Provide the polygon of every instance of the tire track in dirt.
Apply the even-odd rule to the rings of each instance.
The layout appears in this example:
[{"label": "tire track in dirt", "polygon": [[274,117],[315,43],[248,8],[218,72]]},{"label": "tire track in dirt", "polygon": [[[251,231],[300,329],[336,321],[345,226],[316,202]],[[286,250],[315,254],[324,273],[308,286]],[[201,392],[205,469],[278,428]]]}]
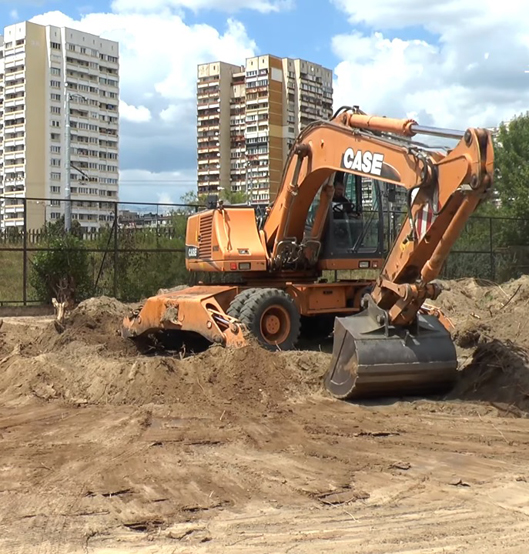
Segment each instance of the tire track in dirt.
[{"label": "tire track in dirt", "polygon": [[[497,400],[499,379],[495,371],[481,372],[473,402],[468,402],[468,386],[451,398],[429,401],[417,399],[353,404],[332,400],[322,391],[321,378],[330,358],[319,352],[269,353],[253,346],[233,352],[216,348],[188,360],[168,356],[142,357],[116,334],[124,306],[110,299],[92,299],[75,312],[60,335],[51,324],[5,323],[0,334],[0,360],[14,353],[0,364],[0,408],[0,552],[51,554],[66,552],[114,553],[239,552],[249,553],[294,552],[430,553],[435,552],[525,552],[529,510],[529,471],[526,462],[529,428],[521,397],[515,399],[522,408],[514,412],[509,404],[496,407],[482,400]],[[513,369],[524,383],[524,364]],[[454,305],[463,305],[455,294]]]}]

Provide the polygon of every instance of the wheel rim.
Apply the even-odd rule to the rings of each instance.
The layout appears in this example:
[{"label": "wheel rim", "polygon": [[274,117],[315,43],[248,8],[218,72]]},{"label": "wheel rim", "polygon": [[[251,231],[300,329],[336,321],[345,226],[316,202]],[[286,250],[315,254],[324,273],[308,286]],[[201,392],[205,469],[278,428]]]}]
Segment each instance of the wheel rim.
[{"label": "wheel rim", "polygon": [[282,343],[288,336],[290,332],[291,326],[290,318],[287,310],[280,306],[271,306],[264,311],[261,317],[260,324],[260,330],[262,338],[269,344],[274,345]]}]

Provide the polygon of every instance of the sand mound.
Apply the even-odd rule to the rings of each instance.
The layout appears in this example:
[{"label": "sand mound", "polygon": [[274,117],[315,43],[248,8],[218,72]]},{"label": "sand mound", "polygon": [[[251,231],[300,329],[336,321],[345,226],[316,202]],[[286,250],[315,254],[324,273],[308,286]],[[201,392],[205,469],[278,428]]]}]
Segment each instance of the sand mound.
[{"label": "sand mound", "polygon": [[494,339],[489,342],[484,342],[478,345],[467,366],[463,368],[459,381],[449,397],[470,400],[486,401],[495,404],[502,403],[507,411],[513,406],[525,412],[529,412],[529,356],[526,350],[509,341],[504,342]]},{"label": "sand mound", "polygon": [[129,312],[132,306],[120,302],[112,298],[103,296],[89,299],[80,303],[66,318],[62,329],[58,329],[55,323],[50,323],[37,339],[33,343],[32,354],[51,352],[61,352],[64,347],[72,342],[90,345],[104,345],[108,356],[134,355],[138,352],[129,341],[124,341],[120,334],[122,320]]},{"label": "sand mound", "polygon": [[270,353],[252,345],[235,351],[215,347],[197,356],[181,360],[173,357],[109,357],[105,345],[96,346],[77,341],[65,343],[61,349],[31,357],[15,355],[1,368],[0,397],[4,403],[15,402],[34,396],[44,399],[59,398],[75,403],[118,404],[180,403],[200,407],[210,404],[232,404],[239,409],[271,409],[280,402],[319,389],[320,383],[319,374],[327,368],[321,359],[327,355],[309,352],[303,353],[295,363],[291,354]]},{"label": "sand mound", "polygon": [[[45,400],[55,398],[75,403],[146,404],[180,403],[193,406],[196,410],[206,410],[213,405],[245,411],[274,410],[282,403],[323,390],[323,376],[330,362],[330,354],[306,351],[286,352],[269,352],[253,344],[238,350],[212,347],[201,354],[182,359],[176,355],[141,355],[131,341],[125,340],[120,336],[121,321],[131,307],[106,296],[81,303],[68,317],[63,329],[58,330],[51,320],[35,326],[21,322],[5,324],[0,333],[0,400],[8,404],[25,402],[36,397]],[[455,340],[461,360],[465,360],[460,379],[451,396],[455,398],[504,402],[528,411],[529,373],[528,367],[529,335],[529,277],[499,286],[472,280],[443,282],[448,288],[437,302],[456,323]]]},{"label": "sand mound", "polygon": [[18,341],[0,364],[0,399],[7,404],[24,402],[36,397],[46,400],[59,399],[80,404],[92,403],[127,404],[172,403],[194,404],[200,409],[212,404],[234,405],[237,409],[270,410],[287,399],[312,392],[321,388],[321,376],[328,365],[329,355],[316,352],[269,352],[253,344],[241,349],[235,350],[213,347],[198,355],[182,359],[177,356],[146,356],[140,354],[133,343],[122,338],[119,333],[122,319],[131,308],[111,298],[101,297],[81,303],[69,316],[65,322],[64,329],[58,330],[52,321],[43,325],[39,331],[26,338],[19,336]]},{"label": "sand mound", "polygon": [[437,300],[431,302],[442,308],[458,326],[472,320],[489,318],[505,310],[509,312],[512,308],[526,305],[529,300],[529,276],[522,276],[521,278],[499,285],[486,281],[474,279],[467,279],[438,281],[445,289]]},{"label": "sand mound", "polygon": [[529,354],[529,275],[500,286],[471,279],[443,282],[448,288],[439,298],[436,303],[452,318],[457,327],[454,338],[460,357],[464,361],[459,382],[450,396],[456,398],[504,403],[516,406],[524,411],[529,411]]}]

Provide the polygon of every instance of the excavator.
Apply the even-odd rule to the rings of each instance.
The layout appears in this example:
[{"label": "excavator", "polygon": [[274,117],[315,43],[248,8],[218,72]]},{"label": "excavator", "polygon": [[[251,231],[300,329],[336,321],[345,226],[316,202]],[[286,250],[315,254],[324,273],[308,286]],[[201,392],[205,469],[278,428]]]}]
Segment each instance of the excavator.
[{"label": "excavator", "polygon": [[[122,337],[137,341],[146,337],[158,337],[161,345],[170,337],[192,337],[230,348],[240,348],[253,339],[268,350],[296,349],[303,321],[317,328],[330,321],[334,324],[331,362],[324,376],[325,387],[333,397],[343,400],[390,396],[440,394],[452,388],[457,374],[457,357],[450,329],[441,313],[427,303],[442,294],[441,285],[435,282],[452,247],[479,204],[488,198],[492,190],[494,153],[490,131],[473,127],[463,131],[422,126],[412,119],[398,119],[366,114],[357,106],[342,107],[328,120],[314,121],[302,130],[288,154],[277,196],[259,221],[252,206],[230,206],[220,202],[189,217],[186,230],[186,268],[191,272],[211,272],[223,277],[221,284],[200,284],[149,298],[140,307],[122,320]],[[381,188],[405,187],[408,210],[387,256]],[[326,270],[351,270],[368,269],[379,272],[375,279],[340,279],[331,282],[323,277]],[[419,134],[456,140],[454,148],[435,148],[413,138]],[[362,210],[362,197],[371,186],[373,211]],[[335,192],[345,188],[349,209],[336,200]]]}]

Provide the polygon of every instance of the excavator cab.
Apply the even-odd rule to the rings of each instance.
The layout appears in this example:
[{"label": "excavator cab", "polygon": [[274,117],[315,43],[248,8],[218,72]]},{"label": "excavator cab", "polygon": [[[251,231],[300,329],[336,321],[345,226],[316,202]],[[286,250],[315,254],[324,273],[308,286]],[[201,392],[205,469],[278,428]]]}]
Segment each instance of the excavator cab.
[{"label": "excavator cab", "polygon": [[[320,265],[331,270],[338,260],[360,259],[365,260],[383,260],[385,253],[385,234],[383,206],[381,199],[381,181],[343,172],[336,172],[330,178],[335,190],[333,199],[330,205],[322,237],[322,247],[320,253]],[[308,214],[305,230],[306,237],[310,235],[320,200],[321,189],[311,204]]]}]

